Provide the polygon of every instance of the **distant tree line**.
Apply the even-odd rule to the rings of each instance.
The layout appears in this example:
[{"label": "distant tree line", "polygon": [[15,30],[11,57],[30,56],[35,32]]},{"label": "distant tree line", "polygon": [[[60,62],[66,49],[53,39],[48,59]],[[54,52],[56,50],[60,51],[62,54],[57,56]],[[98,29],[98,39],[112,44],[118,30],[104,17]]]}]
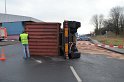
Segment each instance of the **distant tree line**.
[{"label": "distant tree line", "polygon": [[95,27],[95,30],[94,31],[96,35],[103,35],[107,32],[105,31],[110,31],[116,34],[117,35],[124,34],[124,8],[119,6],[115,7],[113,7],[110,11],[109,17],[106,19],[103,18],[105,17],[101,14],[102,15],[97,15],[97,14],[92,17],[92,22]]}]

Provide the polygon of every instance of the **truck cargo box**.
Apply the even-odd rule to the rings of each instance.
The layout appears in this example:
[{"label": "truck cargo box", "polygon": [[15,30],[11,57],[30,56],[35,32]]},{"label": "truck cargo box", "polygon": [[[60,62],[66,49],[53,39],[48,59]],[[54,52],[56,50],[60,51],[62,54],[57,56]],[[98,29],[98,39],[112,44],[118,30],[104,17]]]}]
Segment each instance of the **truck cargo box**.
[{"label": "truck cargo box", "polygon": [[29,23],[25,23],[25,30],[29,35],[29,47],[30,55],[34,55],[47,56],[55,56],[59,55],[59,49],[60,51],[59,46],[59,39],[60,25],[62,24],[58,23],[48,23],[44,22],[40,23],[28,22]]}]

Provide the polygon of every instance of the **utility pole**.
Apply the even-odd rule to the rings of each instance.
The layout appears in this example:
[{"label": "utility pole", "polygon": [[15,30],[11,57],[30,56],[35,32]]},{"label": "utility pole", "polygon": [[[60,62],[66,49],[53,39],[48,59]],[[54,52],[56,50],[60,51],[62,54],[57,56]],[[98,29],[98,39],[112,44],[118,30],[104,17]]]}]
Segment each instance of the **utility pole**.
[{"label": "utility pole", "polygon": [[6,4],[6,0],[5,1],[5,14],[7,14]]}]

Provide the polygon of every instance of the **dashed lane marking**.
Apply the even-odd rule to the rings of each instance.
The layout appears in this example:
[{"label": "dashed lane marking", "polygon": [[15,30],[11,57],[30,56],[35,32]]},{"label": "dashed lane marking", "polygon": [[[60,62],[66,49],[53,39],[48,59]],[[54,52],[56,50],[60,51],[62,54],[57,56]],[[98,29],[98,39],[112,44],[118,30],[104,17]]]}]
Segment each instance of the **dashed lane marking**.
[{"label": "dashed lane marking", "polygon": [[34,59],[36,58],[30,58],[32,59],[38,63],[42,63],[42,61],[40,60]]},{"label": "dashed lane marking", "polygon": [[70,66],[70,68],[72,72],[76,78],[78,82],[82,82],[82,81],[76,72],[73,66]]}]

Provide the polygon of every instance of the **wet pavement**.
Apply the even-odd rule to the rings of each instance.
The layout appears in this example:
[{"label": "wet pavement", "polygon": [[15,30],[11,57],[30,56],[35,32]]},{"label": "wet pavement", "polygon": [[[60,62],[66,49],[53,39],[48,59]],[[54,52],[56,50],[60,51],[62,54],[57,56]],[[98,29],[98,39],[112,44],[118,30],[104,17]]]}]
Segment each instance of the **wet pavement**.
[{"label": "wet pavement", "polygon": [[[3,47],[5,51],[5,53],[7,60],[2,62],[1,60],[0,63],[0,82],[71,82],[69,81],[74,82],[76,82],[76,80],[68,65],[68,64],[65,60],[61,58],[58,58],[54,57],[56,58],[44,57],[39,58],[33,57],[30,59],[26,60],[23,59],[23,57],[22,48],[20,44],[15,44],[17,45],[11,45]],[[34,60],[35,59],[40,60],[43,62],[41,63],[39,63]],[[33,60],[32,58],[33,58],[34,58]],[[59,59],[61,60],[58,60]]]},{"label": "wet pavement", "polygon": [[123,82],[124,80],[124,70],[123,72],[124,66],[124,60],[110,59],[106,58],[106,56],[92,55],[86,54],[82,56],[80,60],[81,61],[76,62],[72,62],[74,63],[73,65],[78,74],[79,74],[80,78],[82,78],[82,82]]},{"label": "wet pavement", "polygon": [[[74,66],[73,67],[78,75],[82,81],[83,82],[123,82],[124,80],[124,60],[109,58],[105,55],[94,55],[83,53],[82,52],[81,58],[77,59],[70,60],[66,60],[61,57],[31,57],[35,59],[31,59],[25,60],[22,58],[23,56],[21,44],[16,44],[14,45],[4,46],[5,53],[7,60],[3,62],[1,60],[0,63],[0,82],[79,82],[74,75],[71,69],[70,70],[70,66]],[[41,63],[39,63],[34,60],[39,60],[43,62]]]}]

